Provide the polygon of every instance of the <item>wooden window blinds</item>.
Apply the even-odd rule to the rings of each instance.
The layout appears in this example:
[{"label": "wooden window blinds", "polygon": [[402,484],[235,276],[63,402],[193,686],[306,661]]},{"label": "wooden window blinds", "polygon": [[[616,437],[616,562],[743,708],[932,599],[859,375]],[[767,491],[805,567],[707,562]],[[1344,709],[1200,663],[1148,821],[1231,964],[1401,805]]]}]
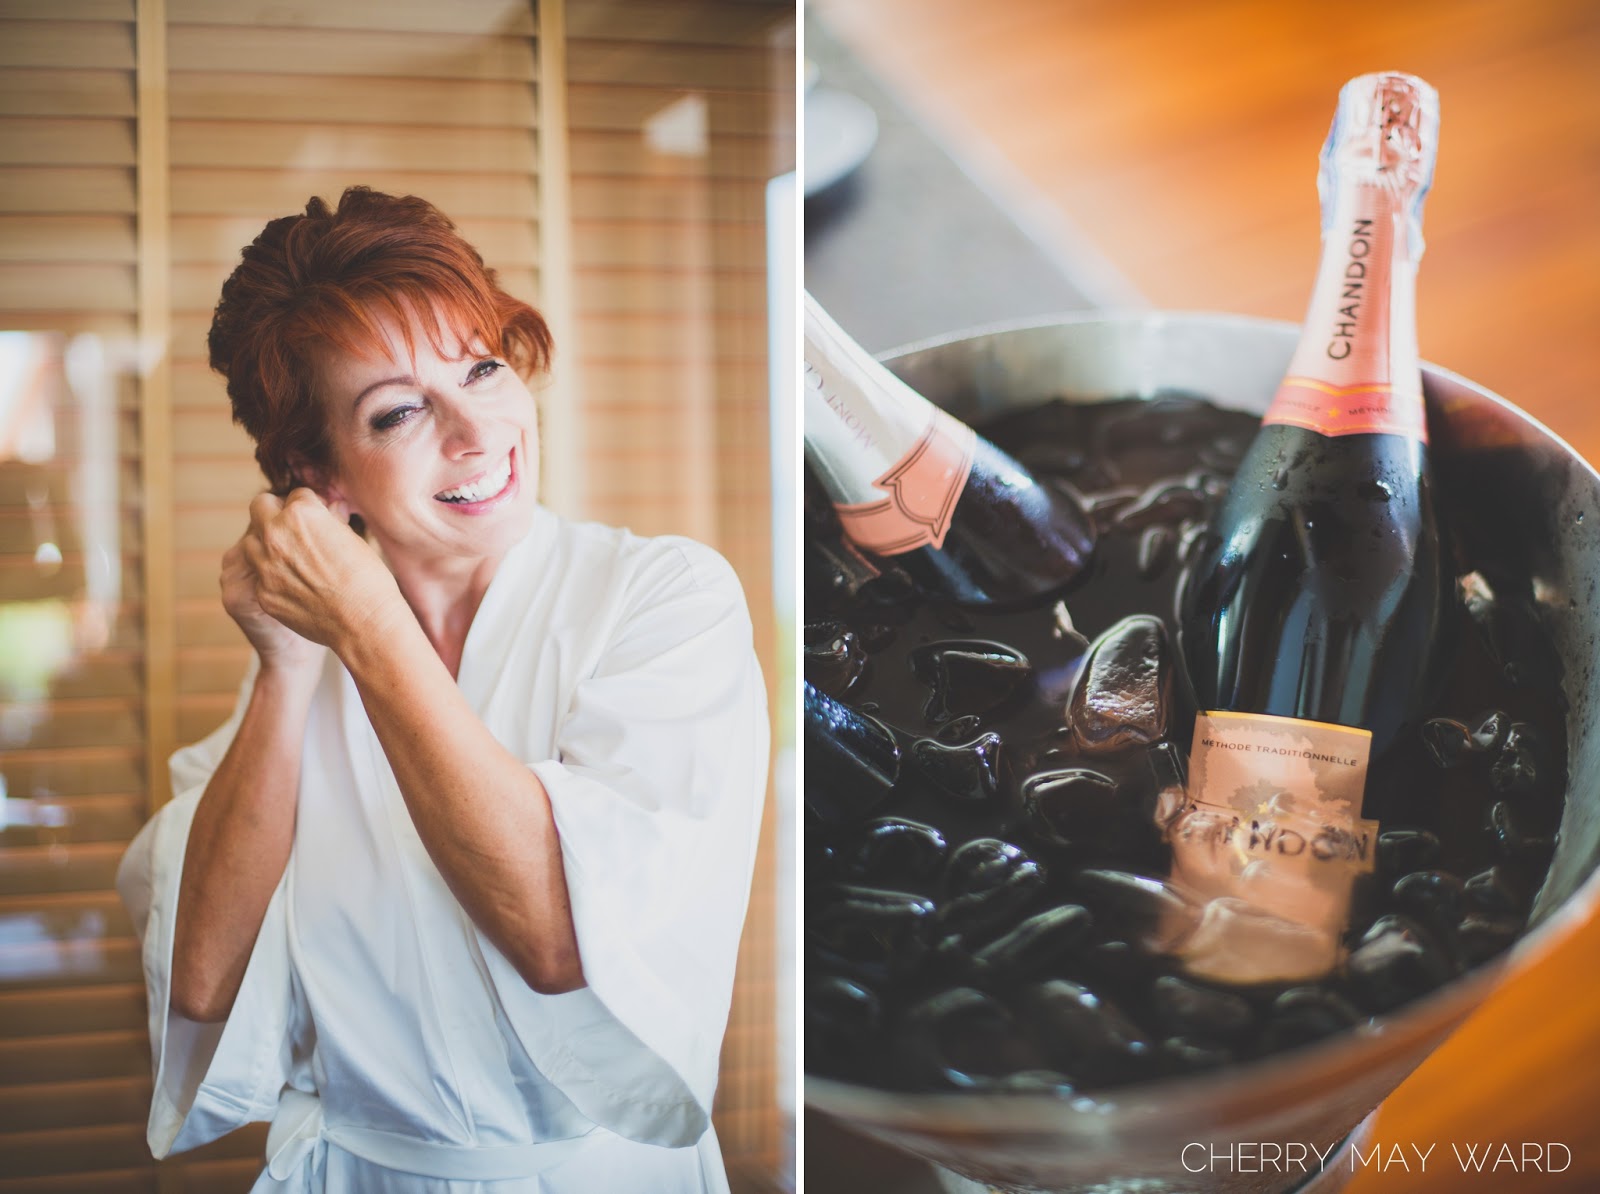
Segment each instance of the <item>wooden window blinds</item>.
[{"label": "wooden window blinds", "polygon": [[[138,949],[112,883],[125,844],[159,800],[166,753],[209,732],[229,711],[249,650],[216,599],[218,560],[239,533],[261,475],[205,357],[204,335],[222,280],[264,222],[356,183],[426,196],[454,218],[513,293],[541,305],[563,338],[545,420],[560,424],[559,509],[655,532],[694,534],[728,554],[746,584],[769,679],[772,653],[762,196],[766,178],[792,169],[793,10],[782,4],[529,4],[521,0],[330,0],[299,6],[263,0],[0,0],[0,365],[26,359],[30,414],[13,395],[0,403],[0,646],[27,640],[38,658],[63,634],[71,659],[35,682],[0,668],[0,1191],[245,1191],[259,1170],[263,1131],[251,1129],[159,1166],[143,1141],[151,1080]],[[775,1103],[771,804],[716,1108],[730,1172],[759,1177],[778,1165],[780,1130]]]}]

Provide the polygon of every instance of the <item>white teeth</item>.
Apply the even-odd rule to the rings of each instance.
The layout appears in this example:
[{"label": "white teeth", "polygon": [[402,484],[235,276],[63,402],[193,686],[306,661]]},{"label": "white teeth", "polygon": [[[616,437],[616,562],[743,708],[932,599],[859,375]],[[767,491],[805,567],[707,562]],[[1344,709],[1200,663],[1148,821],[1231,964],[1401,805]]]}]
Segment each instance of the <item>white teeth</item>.
[{"label": "white teeth", "polygon": [[482,501],[501,492],[509,481],[511,474],[511,461],[509,455],[498,468],[471,484],[443,491],[435,495],[438,500],[460,503],[470,503]]}]

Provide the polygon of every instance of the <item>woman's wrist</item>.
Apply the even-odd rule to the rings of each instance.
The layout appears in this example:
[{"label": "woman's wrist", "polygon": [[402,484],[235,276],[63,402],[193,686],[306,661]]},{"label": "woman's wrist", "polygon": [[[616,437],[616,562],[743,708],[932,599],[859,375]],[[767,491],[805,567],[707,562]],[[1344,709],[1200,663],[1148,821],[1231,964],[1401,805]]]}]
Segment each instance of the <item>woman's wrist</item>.
[{"label": "woman's wrist", "polygon": [[308,697],[316,686],[322,670],[323,650],[314,644],[307,643],[304,649],[280,652],[257,653],[260,664],[255,684],[257,690],[267,694],[280,695],[291,698]]},{"label": "woman's wrist", "polygon": [[364,679],[381,680],[382,670],[391,658],[406,653],[419,639],[422,645],[428,646],[426,637],[409,607],[397,594],[393,601],[375,604],[359,615],[348,620],[337,639],[329,645],[359,686]]}]

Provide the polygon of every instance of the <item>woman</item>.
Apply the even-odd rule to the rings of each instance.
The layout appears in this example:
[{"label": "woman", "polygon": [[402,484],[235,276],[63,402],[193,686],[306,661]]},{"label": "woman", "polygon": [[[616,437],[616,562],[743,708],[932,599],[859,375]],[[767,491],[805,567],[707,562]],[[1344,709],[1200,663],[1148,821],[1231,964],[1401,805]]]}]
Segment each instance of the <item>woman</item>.
[{"label": "woman", "polygon": [[740,587],[725,561],[701,544],[563,521],[536,503],[539,446],[535,403],[523,381],[547,367],[550,337],[537,312],[505,294],[446,218],[424,201],[351,188],[334,211],[314,198],[302,215],[271,221],[225,285],[210,334],[210,354],[273,490],[250,503],[248,530],[223,558],[222,601],[256,652],[232,718],[208,738],[172,757],[174,796],[132,844],[118,880],[142,937],[157,1077],[148,1136],[156,1157],[206,1142],[246,1122],[270,1119],[267,1165],[255,1191],[695,1193],[727,1190],[709,1113],[756,842],[767,747],[764,697]]}]

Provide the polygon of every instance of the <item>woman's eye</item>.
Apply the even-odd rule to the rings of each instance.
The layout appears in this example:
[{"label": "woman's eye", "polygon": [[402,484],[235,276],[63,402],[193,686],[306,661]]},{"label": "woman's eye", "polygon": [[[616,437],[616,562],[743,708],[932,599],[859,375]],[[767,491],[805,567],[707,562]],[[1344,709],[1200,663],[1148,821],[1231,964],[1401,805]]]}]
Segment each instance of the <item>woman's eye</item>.
[{"label": "woman's eye", "polygon": [[489,359],[478,362],[474,365],[469,373],[468,382],[474,382],[491,375],[504,367],[502,363],[496,360]]},{"label": "woman's eye", "polygon": [[406,421],[417,408],[413,407],[398,407],[380,415],[372,421],[373,428],[380,431],[389,430],[399,426]]}]

